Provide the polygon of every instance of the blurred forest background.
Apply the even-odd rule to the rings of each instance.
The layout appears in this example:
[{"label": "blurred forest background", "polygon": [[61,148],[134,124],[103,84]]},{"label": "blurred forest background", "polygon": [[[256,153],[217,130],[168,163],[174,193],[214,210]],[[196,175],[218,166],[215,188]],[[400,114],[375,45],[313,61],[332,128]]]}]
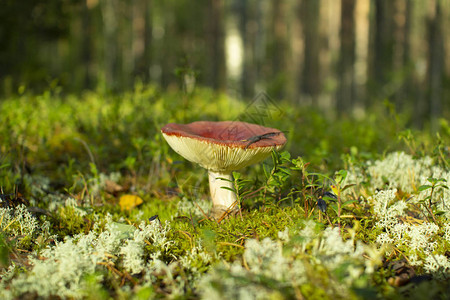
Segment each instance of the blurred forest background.
[{"label": "blurred forest background", "polygon": [[77,93],[89,89],[104,89],[115,93],[132,89],[137,82],[156,85],[166,89],[183,86],[189,89],[192,85],[207,86],[238,98],[252,99],[259,91],[265,91],[275,100],[284,99],[296,103],[312,105],[336,115],[356,115],[387,100],[399,111],[410,114],[411,124],[421,127],[426,124],[433,126],[439,117],[449,117],[450,91],[450,0],[427,0],[419,1],[397,0],[197,0],[171,0],[165,1],[142,0],[0,0],[0,73],[1,93],[5,96],[16,93],[20,86],[26,86],[27,90],[40,91],[56,85],[66,93]]}]

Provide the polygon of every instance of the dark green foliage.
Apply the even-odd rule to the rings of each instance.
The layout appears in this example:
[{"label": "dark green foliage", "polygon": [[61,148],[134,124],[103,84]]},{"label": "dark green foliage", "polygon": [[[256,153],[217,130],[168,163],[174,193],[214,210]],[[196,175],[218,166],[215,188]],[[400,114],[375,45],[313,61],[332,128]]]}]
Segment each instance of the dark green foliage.
[{"label": "dark green foliage", "polygon": [[8,265],[9,261],[10,245],[8,244],[6,236],[2,233],[0,235],[0,267],[5,267]]}]

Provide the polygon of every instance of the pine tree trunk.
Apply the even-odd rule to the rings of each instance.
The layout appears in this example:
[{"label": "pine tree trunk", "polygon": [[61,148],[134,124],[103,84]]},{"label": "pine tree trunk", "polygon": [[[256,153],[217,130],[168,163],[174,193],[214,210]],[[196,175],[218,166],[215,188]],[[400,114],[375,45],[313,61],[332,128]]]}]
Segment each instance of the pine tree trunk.
[{"label": "pine tree trunk", "polygon": [[371,75],[373,82],[371,88],[370,94],[378,101],[390,96],[386,86],[389,82],[391,78],[393,67],[394,40],[393,29],[394,0],[390,1],[380,0],[375,0],[375,22],[373,28],[374,31],[373,50],[371,66]]},{"label": "pine tree trunk", "polygon": [[134,63],[135,65],[133,74],[145,82],[148,82],[149,78],[149,70],[151,62],[151,51],[152,25],[151,11],[152,1],[150,0],[135,0],[133,15],[133,28],[134,34],[133,43]]},{"label": "pine tree trunk", "polygon": [[287,42],[286,13],[286,1],[280,0],[272,0],[271,21],[270,35],[268,49],[268,61],[271,65],[268,78],[270,87],[269,94],[278,99],[285,97],[287,70],[286,62],[287,56]]},{"label": "pine tree trunk", "polygon": [[209,80],[212,87],[217,90],[224,90],[226,87],[226,66],[225,61],[224,38],[224,28],[223,24],[224,14],[223,10],[224,4],[222,0],[211,0],[209,18],[209,36],[208,41],[209,45],[210,59]]},{"label": "pine tree trunk", "polygon": [[442,18],[442,16],[440,0],[435,0],[435,6],[434,17],[430,20],[429,29],[429,57],[428,78],[429,82],[430,112],[431,129],[436,131],[438,123],[438,119],[441,113],[442,101],[442,89],[443,67],[444,63],[443,58],[444,51],[443,50]]},{"label": "pine tree trunk", "polygon": [[355,89],[354,74],[355,52],[355,20],[354,16],[355,4],[355,0],[342,0],[341,5],[341,24],[340,39],[341,43],[339,63],[338,69],[339,83],[337,98],[337,110],[339,114],[350,114],[354,103]]},{"label": "pine tree trunk", "polygon": [[82,42],[81,49],[81,60],[84,67],[82,87],[84,89],[91,89],[93,86],[91,70],[92,59],[91,52],[92,38],[91,21],[90,10],[87,3],[87,0],[83,1],[82,31],[83,33],[81,44]]},{"label": "pine tree trunk", "polygon": [[117,5],[116,0],[112,0],[108,1],[101,2],[102,8],[102,17],[104,33],[104,43],[103,47],[104,55],[104,67],[103,71],[107,87],[112,89],[118,79],[117,73],[118,67],[118,46],[116,42],[117,37],[118,33],[117,28],[118,22],[116,12],[116,7]]},{"label": "pine tree trunk", "polygon": [[321,1],[317,0],[309,1],[311,0],[302,1],[300,8],[299,17],[302,22],[304,46],[304,57],[302,74],[300,78],[301,82],[300,86],[301,90],[300,94],[307,94],[314,102],[319,94],[321,82],[320,83],[319,60],[320,41],[319,30],[320,17],[319,10]]}]

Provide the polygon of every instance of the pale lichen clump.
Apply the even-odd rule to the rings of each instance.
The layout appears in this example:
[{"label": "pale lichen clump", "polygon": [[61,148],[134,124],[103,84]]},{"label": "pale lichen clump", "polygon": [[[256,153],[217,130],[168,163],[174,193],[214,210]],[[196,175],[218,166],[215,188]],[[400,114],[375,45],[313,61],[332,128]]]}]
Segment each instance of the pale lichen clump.
[{"label": "pale lichen clump", "polygon": [[201,273],[198,271],[202,271],[209,265],[220,258],[216,255],[212,255],[212,254],[208,252],[202,244],[200,240],[197,240],[195,246],[188,250],[185,255],[179,258],[179,262],[183,268],[192,272],[198,279]]},{"label": "pale lichen clump", "polygon": [[[347,297],[352,294],[351,287],[359,285],[361,277],[374,273],[375,266],[381,264],[381,253],[368,246],[350,239],[346,241],[342,239],[338,228],[328,228],[321,233],[316,230],[314,222],[307,222],[305,228],[296,235],[286,238],[287,230],[280,234],[285,241],[276,241],[266,238],[261,241],[251,239],[246,242],[243,263],[235,262],[229,266],[224,264],[213,267],[198,285],[204,299],[268,299],[272,297],[295,297],[303,284],[314,284],[325,290],[321,291],[331,297]],[[364,259],[363,254],[369,255],[371,259]],[[316,282],[321,280],[325,282]]]},{"label": "pale lichen clump", "polygon": [[400,248],[408,255],[419,254],[422,256],[431,255],[436,248],[437,244],[437,233],[440,227],[433,223],[425,222],[421,224],[398,223],[389,228],[384,229],[388,232],[380,234],[377,238],[377,242],[381,244],[389,243],[394,245],[395,247]]},{"label": "pale lichen clump", "polygon": [[382,188],[387,184],[387,188],[398,188],[409,193],[414,192],[414,188],[419,184],[426,181],[427,178],[432,176],[433,172],[432,167],[433,162],[431,158],[426,156],[422,158],[415,159],[410,155],[403,152],[394,152],[387,155],[384,159],[370,162],[367,171],[371,178],[372,188]]},{"label": "pale lichen clump", "polygon": [[1,277],[0,284],[0,299],[7,300],[14,299],[14,297],[12,292],[8,286],[8,284],[13,277],[14,277],[16,269],[16,265],[14,264],[10,264],[10,266],[6,269],[0,272],[0,279]]},{"label": "pale lichen clump", "polygon": [[407,207],[406,201],[401,200],[397,200],[396,197],[397,189],[389,189],[387,190],[383,190],[376,192],[374,196],[368,198],[367,201],[373,208],[374,215],[377,216],[377,227],[383,228],[389,228],[395,225],[398,221],[398,216],[402,216]]},{"label": "pale lichen clump", "polygon": [[132,239],[128,239],[125,241],[125,245],[121,245],[119,253],[123,256],[123,264],[125,269],[132,274],[137,274],[143,271],[145,266],[144,253],[143,245],[145,245],[147,241],[151,240],[153,242],[153,246],[158,250],[151,254],[152,259],[158,259],[164,251],[168,251],[173,242],[166,237],[166,234],[168,230],[168,224],[161,228],[157,222],[153,222],[148,225],[141,223],[138,230],[134,231]]},{"label": "pale lichen clump", "polygon": [[[449,184],[450,180],[450,172],[434,164],[433,159],[427,156],[420,158],[416,158],[403,152],[394,152],[389,154],[383,159],[367,162],[367,166],[364,171],[360,166],[351,166],[346,179],[346,184],[359,184],[363,182],[367,182],[372,190],[383,189],[397,189],[407,193],[414,194],[418,192],[418,188],[422,185],[428,184],[428,178],[440,178],[445,179]],[[443,199],[447,199],[447,210],[449,209],[450,197],[450,189],[442,189]],[[411,200],[419,200],[429,195],[429,192],[423,191]]]},{"label": "pale lichen clump", "polygon": [[[201,240],[197,240],[191,249],[187,250],[185,254],[176,258],[174,256],[172,262],[167,263],[162,260],[157,258],[147,261],[143,269],[143,276],[140,285],[140,289],[148,287],[153,290],[153,286],[156,284],[164,287],[165,292],[172,298],[182,298],[186,296],[186,290],[192,289],[201,278],[210,265],[220,259],[217,253],[213,254],[209,253],[204,247],[201,242]],[[177,276],[182,269],[183,276]]]},{"label": "pale lichen clump", "polygon": [[11,237],[18,242],[17,246],[28,248],[34,242],[31,242],[39,237],[43,239],[48,239],[52,238],[50,232],[50,222],[44,220],[40,225],[35,216],[30,213],[25,205],[22,204],[14,208],[13,207],[7,208],[0,208],[0,231]]},{"label": "pale lichen clump", "polygon": [[[445,253],[449,246],[450,226],[448,222],[450,218],[450,189],[444,187],[450,182],[450,172],[445,168],[438,165],[429,157],[415,158],[402,152],[389,153],[384,159],[368,163],[364,171],[361,167],[351,167],[345,184],[365,182],[369,193],[378,190],[373,196],[367,198],[367,204],[373,208],[373,215],[375,219],[375,226],[379,233],[376,239],[377,245],[392,245],[401,251],[412,265],[422,267],[425,272],[436,274],[438,278],[442,278],[444,273],[448,271],[449,263]],[[439,263],[440,267],[436,267]]]},{"label": "pale lichen clump", "polygon": [[185,197],[183,197],[178,204],[178,209],[176,214],[175,217],[180,216],[189,216],[201,218],[205,217],[206,213],[210,211],[212,207],[212,205],[211,201],[204,199],[199,198],[197,199],[190,200]]},{"label": "pale lichen clump", "polygon": [[100,270],[105,268],[105,265],[114,265],[121,262],[124,269],[133,274],[139,273],[144,270],[146,263],[144,248],[150,241],[154,245],[155,251],[150,256],[156,259],[161,256],[161,253],[168,250],[173,242],[166,237],[169,227],[168,223],[163,226],[155,222],[148,224],[141,223],[138,229],[130,225],[113,223],[109,217],[105,226],[105,230],[101,232],[98,227],[86,234],[79,234],[73,237],[66,237],[64,241],[57,242],[55,246],[46,248],[37,256],[29,256],[29,260],[32,267],[28,272],[20,274],[10,282],[10,291],[13,296],[17,297],[25,293],[35,293],[39,296],[44,298],[56,295],[66,298],[81,298],[86,296],[87,287],[85,277],[90,274],[97,277],[96,281],[99,282],[103,279]]},{"label": "pale lichen clump", "polygon": [[375,227],[382,232],[377,236],[376,241],[379,245],[392,245],[401,250],[403,254],[407,256],[412,265],[419,266],[424,266],[425,271],[429,271],[425,266],[427,260],[430,256],[444,254],[435,252],[444,250],[446,241],[441,239],[438,234],[440,227],[435,223],[412,218],[410,222],[404,212],[409,208],[405,201],[397,199],[397,190],[395,189],[378,191],[374,196],[368,198],[369,204],[373,206],[373,211],[376,222]]},{"label": "pale lichen clump", "polygon": [[444,234],[443,238],[450,244],[450,223],[447,223],[443,226]]},{"label": "pale lichen clump", "polygon": [[432,274],[437,278],[443,280],[449,279],[450,277],[450,259],[444,255],[438,254],[440,255],[432,255],[428,256],[425,260],[424,268],[427,272]]},{"label": "pale lichen clump", "polygon": [[27,236],[31,237],[35,232],[38,228],[39,225],[38,222],[27,209],[25,205],[22,204],[15,208],[0,208],[0,230],[14,236]]}]

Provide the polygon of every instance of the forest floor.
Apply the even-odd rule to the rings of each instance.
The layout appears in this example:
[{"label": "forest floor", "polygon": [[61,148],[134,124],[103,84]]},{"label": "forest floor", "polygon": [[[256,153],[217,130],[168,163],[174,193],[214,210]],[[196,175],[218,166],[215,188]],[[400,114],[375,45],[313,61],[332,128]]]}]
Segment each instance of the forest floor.
[{"label": "forest floor", "polygon": [[[450,179],[449,158],[450,125],[446,119],[439,120],[439,133],[408,129],[408,116],[397,113],[388,102],[359,117],[325,115],[316,109],[273,100],[266,93],[259,94],[251,101],[243,102],[206,89],[199,89],[191,94],[176,91],[162,91],[155,87],[137,86],[134,91],[116,96],[102,91],[85,93],[81,96],[63,95],[60,90],[54,89],[38,95],[26,92],[0,101],[0,298],[144,299],[154,298],[211,299],[446,299],[450,293]],[[174,153],[159,131],[167,122],[186,123],[199,120],[236,120],[256,123],[283,130],[288,140],[286,147],[264,161],[234,173],[234,184],[239,202],[239,213],[218,220],[209,217],[210,201],[207,171]]]}]

